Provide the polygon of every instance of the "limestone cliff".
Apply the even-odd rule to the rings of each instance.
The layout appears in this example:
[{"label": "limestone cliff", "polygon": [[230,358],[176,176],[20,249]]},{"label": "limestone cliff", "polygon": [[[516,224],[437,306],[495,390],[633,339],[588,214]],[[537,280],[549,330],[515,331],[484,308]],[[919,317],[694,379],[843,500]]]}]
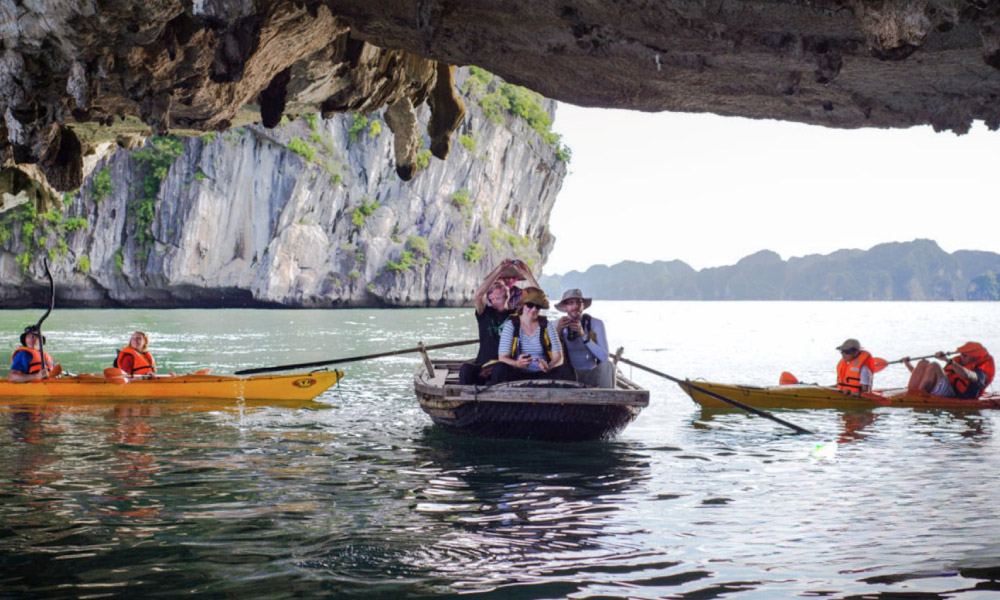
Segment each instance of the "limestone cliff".
[{"label": "limestone cliff", "polygon": [[[385,111],[321,118],[310,116],[267,129],[252,124],[222,133],[182,139],[159,138],[132,152],[118,151],[99,161],[76,195],[67,196],[63,210],[31,217],[29,203],[0,219],[0,302],[9,307],[48,301],[42,257],[49,255],[59,306],[430,306],[467,304],[486,272],[502,257],[519,256],[539,270],[554,241],[547,229],[548,218],[566,172],[565,151],[546,127],[556,105],[533,94],[538,114],[511,115],[504,94],[527,94],[480,71],[470,79],[460,70],[457,85],[469,91],[469,108],[447,162],[432,157],[429,149],[418,152],[418,170],[411,182],[402,182],[395,172],[393,141],[384,129]],[[417,111],[424,131],[430,110]]]}]

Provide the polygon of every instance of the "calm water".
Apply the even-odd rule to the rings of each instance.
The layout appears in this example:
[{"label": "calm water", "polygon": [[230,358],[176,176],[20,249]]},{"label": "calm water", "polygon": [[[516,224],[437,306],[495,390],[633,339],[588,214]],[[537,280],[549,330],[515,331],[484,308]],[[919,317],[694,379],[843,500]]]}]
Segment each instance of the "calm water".
[{"label": "calm water", "polygon": [[[458,438],[432,428],[411,392],[416,355],[343,365],[347,378],[308,409],[260,408],[231,405],[196,410],[181,403],[7,405],[0,415],[0,598],[205,597],[231,598],[472,596],[479,598],[1000,598],[1000,445],[996,412],[961,414],[882,407],[856,415],[827,410],[785,411],[780,416],[820,433],[801,437],[770,421],[737,413],[706,415],[674,385],[637,370],[630,376],[652,390],[651,405],[615,442],[566,445]],[[771,385],[785,369],[806,381],[832,383],[838,343],[852,336],[886,360],[952,349],[971,338],[1000,351],[1000,312],[994,303],[733,303],[597,302],[593,312],[606,319],[613,346],[625,346],[625,356],[676,376]],[[209,366],[217,372],[362,354],[476,337],[470,310],[428,309],[385,311],[117,311],[57,310],[46,323],[49,350],[69,371],[101,371],[135,328],[149,331],[160,368],[181,372]],[[0,329],[10,341],[43,311],[0,311]],[[904,385],[907,370],[895,364],[878,375],[877,387]],[[837,451],[822,459],[812,452],[819,443]],[[471,349],[439,352],[441,357],[472,355]]]}]

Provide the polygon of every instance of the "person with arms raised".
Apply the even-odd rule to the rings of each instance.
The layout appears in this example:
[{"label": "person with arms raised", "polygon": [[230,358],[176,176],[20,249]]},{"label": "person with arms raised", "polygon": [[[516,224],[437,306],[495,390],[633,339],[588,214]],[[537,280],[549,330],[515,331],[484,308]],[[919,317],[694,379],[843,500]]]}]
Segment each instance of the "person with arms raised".
[{"label": "person with arms raised", "polygon": [[459,381],[461,385],[478,385],[488,383],[489,373],[483,369],[495,363],[498,358],[497,352],[499,345],[502,326],[512,312],[508,308],[509,288],[501,279],[504,273],[512,272],[511,260],[505,260],[488,275],[475,293],[475,314],[479,331],[480,349],[475,360],[462,365],[459,372]]}]

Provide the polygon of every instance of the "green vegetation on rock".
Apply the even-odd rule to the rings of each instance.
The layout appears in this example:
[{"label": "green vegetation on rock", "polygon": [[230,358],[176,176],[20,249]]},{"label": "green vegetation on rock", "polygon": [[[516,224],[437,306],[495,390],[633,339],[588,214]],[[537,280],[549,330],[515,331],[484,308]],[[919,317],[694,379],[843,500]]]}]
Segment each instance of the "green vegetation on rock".
[{"label": "green vegetation on rock", "polygon": [[128,216],[135,221],[135,232],[138,249],[137,254],[140,260],[145,260],[153,243],[152,224],[155,219],[155,204],[162,182],[175,160],[183,151],[183,145],[180,138],[173,136],[158,136],[151,139],[151,144],[133,154],[133,158],[142,165],[143,175],[139,198],[129,202],[127,209]]}]

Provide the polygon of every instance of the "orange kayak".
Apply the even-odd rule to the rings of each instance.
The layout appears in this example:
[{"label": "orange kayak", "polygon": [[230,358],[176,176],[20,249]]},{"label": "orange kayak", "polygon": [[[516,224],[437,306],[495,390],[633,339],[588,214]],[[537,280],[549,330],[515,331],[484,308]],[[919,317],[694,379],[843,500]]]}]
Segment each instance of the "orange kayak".
[{"label": "orange kayak", "polygon": [[976,399],[964,399],[944,397],[909,390],[905,388],[880,390],[859,396],[850,395],[831,387],[803,384],[760,387],[724,384],[689,380],[678,385],[701,407],[716,409],[732,409],[730,405],[700,390],[705,390],[752,407],[765,410],[769,409],[830,408],[835,409],[870,408],[881,406],[917,407],[968,410],[1000,408],[1000,395],[992,394]]},{"label": "orange kayak", "polygon": [[101,375],[84,374],[24,383],[12,383],[0,377],[0,398],[98,398],[138,400],[143,399],[221,399],[244,400],[312,400],[338,382],[344,376],[342,371],[319,371],[315,372],[284,375],[266,375],[245,377],[217,375],[197,375],[193,374],[152,379],[132,380],[126,383],[115,383]]}]

